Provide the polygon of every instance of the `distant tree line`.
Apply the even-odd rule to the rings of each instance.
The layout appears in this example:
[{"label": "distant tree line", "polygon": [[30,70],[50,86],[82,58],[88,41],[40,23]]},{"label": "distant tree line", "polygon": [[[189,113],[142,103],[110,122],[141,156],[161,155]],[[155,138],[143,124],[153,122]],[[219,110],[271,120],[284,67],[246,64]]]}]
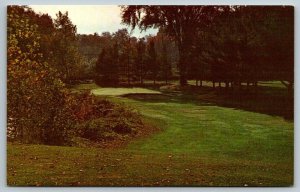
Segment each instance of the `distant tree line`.
[{"label": "distant tree line", "polygon": [[127,83],[125,84],[138,83],[143,84],[146,79],[151,79],[155,85],[156,80],[164,80],[167,82],[171,77],[172,70],[171,63],[171,59],[168,58],[167,47],[172,50],[173,43],[165,36],[160,37],[158,36],[147,36],[144,38],[131,37],[127,30],[128,29],[121,29],[109,36],[110,40],[110,45],[102,49],[98,57],[96,64],[96,83],[103,85],[117,85]]},{"label": "distant tree line", "polygon": [[293,72],[294,66],[294,9],[290,6],[122,6],[122,22],[133,27],[138,27],[142,30],[146,30],[151,27],[158,28],[164,31],[167,36],[173,39],[176,44],[178,51],[178,66],[181,85],[186,85],[188,79],[194,79],[199,80],[201,85],[203,80],[215,82],[224,82],[227,87],[237,85],[238,87],[242,83],[251,83],[256,85],[257,81],[266,80],[281,80],[290,90],[293,86],[294,78]]}]

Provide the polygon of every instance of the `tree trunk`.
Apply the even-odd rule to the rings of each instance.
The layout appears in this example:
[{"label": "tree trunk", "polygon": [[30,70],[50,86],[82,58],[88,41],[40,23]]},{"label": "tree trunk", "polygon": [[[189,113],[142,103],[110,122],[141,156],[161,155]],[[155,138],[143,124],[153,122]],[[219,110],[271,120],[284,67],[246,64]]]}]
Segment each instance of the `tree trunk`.
[{"label": "tree trunk", "polygon": [[140,78],[140,82],[142,86],[144,82],[143,81],[143,74],[141,69]]},{"label": "tree trunk", "polygon": [[178,43],[179,59],[179,67],[180,81],[180,85],[183,86],[187,85],[186,72],[186,54],[187,56],[185,49],[184,50],[183,46],[181,42]]},{"label": "tree trunk", "polygon": [[166,86],[168,83],[168,72],[166,71],[165,75],[166,73],[165,78],[165,82]]},{"label": "tree trunk", "polygon": [[186,77],[184,73],[180,73],[180,85],[183,86],[187,85],[187,82]]},{"label": "tree trunk", "polygon": [[130,80],[129,71],[127,74],[127,82],[129,86],[130,84]]}]

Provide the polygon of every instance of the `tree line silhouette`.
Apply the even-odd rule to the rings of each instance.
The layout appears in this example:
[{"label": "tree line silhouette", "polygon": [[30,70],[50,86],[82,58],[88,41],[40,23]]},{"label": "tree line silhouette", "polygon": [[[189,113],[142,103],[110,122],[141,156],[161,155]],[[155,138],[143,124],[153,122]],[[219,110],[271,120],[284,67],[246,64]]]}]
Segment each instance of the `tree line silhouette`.
[{"label": "tree line silhouette", "polygon": [[155,82],[160,79],[165,81],[179,79],[181,85],[186,85],[188,80],[196,80],[197,85],[202,86],[202,81],[212,81],[214,88],[216,83],[223,83],[226,87],[239,86],[243,83],[256,86],[258,81],[266,81],[279,80],[291,91],[293,87],[294,55],[294,12],[292,6],[121,6],[122,22],[134,28],[138,28],[143,31],[153,27],[159,29],[157,35],[149,35],[142,38],[137,38],[131,35],[127,29],[121,29],[114,33],[105,32],[100,35],[78,35],[78,46],[81,51],[88,59],[87,66],[92,66],[86,73],[89,78],[94,78],[99,85],[106,86],[118,86],[135,83],[143,84],[146,79]]},{"label": "tree line silhouette", "polygon": [[[215,82],[224,82],[227,87],[235,85],[239,86],[242,83],[257,85],[257,81],[279,80],[290,89],[293,87],[294,43],[294,9],[290,6],[122,6],[122,22],[132,27],[133,29],[137,27],[142,30],[146,30],[152,27],[159,28],[161,34],[171,39],[175,44],[178,51],[178,57],[177,66],[181,85],[186,85],[189,79],[199,80],[201,85],[203,80]],[[165,62],[154,62],[152,68],[157,69],[156,65],[160,64]],[[156,55],[148,53],[153,62]],[[156,41],[148,41],[149,45]],[[167,51],[166,54],[173,54]],[[156,75],[151,77],[155,79]]]}]

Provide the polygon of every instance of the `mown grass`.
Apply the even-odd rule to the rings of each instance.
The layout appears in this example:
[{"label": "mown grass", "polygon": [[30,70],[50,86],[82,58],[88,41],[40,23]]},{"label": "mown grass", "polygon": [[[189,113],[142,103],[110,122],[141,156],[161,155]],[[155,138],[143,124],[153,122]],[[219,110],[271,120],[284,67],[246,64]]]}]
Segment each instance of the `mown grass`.
[{"label": "mown grass", "polygon": [[[99,186],[289,186],[293,184],[293,122],[287,121],[281,117],[221,106],[202,100],[197,100],[193,97],[184,97],[160,94],[129,94],[125,97],[113,96],[107,98],[115,102],[120,102],[137,109],[149,122],[161,127],[161,131],[147,138],[141,138],[120,149],[79,148],[71,147],[58,147],[38,145],[24,145],[8,144],[8,185],[28,185]],[[111,92],[116,91],[112,87]]]},{"label": "mown grass", "polygon": [[135,101],[123,99],[122,101],[139,109],[142,114],[166,122],[166,130],[156,135],[149,139],[134,143],[129,147],[145,151],[151,150],[158,151],[186,153],[194,153],[224,158],[246,158],[256,160],[268,160],[272,161],[279,160],[291,160],[293,152],[293,124],[281,118],[229,108],[220,107],[206,104],[200,105],[196,105],[193,103],[179,103],[166,101],[166,102],[148,102]]},{"label": "mown grass", "polygon": [[95,95],[110,96],[119,96],[127,94],[161,94],[159,93],[161,92],[152,90],[148,89],[142,88],[135,87],[137,88],[99,88],[93,89],[92,88],[91,93]]}]

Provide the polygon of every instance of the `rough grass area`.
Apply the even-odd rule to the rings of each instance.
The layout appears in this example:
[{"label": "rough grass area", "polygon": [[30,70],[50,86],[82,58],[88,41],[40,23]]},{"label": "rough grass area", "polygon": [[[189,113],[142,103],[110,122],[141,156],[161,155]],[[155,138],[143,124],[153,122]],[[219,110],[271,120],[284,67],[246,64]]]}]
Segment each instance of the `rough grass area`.
[{"label": "rough grass area", "polygon": [[12,145],[8,144],[8,185],[19,186],[127,186],[284,186],[291,185],[292,181],[291,168],[289,164],[272,162],[256,161],[245,159],[224,158],[220,159],[196,154],[172,153],[143,151],[143,154],[138,151],[122,150],[106,150],[95,148],[58,147],[53,146],[33,145]]},{"label": "rough grass area", "polygon": [[100,96],[119,96],[129,94],[160,94],[160,92],[158,91],[148,89],[144,88],[96,88],[91,90],[92,94]]},{"label": "rough grass area", "polygon": [[[149,122],[161,127],[161,131],[146,137],[135,140],[122,148],[114,149],[62,147],[55,147],[36,145],[24,145],[8,144],[8,184],[20,186],[29,185],[70,186],[186,186],[293,186],[293,177],[294,125],[292,121],[288,121],[279,116],[275,116],[243,110],[243,108],[230,108],[191,95],[169,94],[134,94],[123,90],[121,96],[112,96],[107,99],[117,103],[122,103],[138,110]],[[111,93],[115,93],[114,88],[110,88]],[[209,94],[204,96],[209,98]]]}]

